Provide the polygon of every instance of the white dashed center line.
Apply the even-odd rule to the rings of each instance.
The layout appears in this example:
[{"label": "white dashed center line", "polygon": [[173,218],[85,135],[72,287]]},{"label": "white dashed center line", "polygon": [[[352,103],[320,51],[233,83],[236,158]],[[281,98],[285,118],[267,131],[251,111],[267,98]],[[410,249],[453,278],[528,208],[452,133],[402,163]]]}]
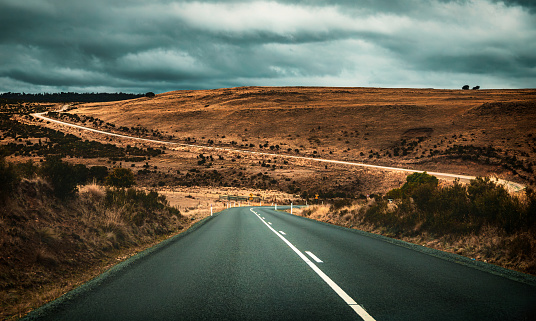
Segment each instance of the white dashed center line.
[{"label": "white dashed center line", "polygon": [[323,261],[321,260],[311,252],[309,251],[305,251],[305,253],[309,255],[314,260],[318,263],[323,263]]},{"label": "white dashed center line", "polygon": [[281,234],[271,227],[268,223],[263,220],[259,214],[252,209],[250,209],[264,224],[282,240],[304,261],[309,265],[309,267],[319,275],[322,280],[326,283],[352,308],[363,320],[368,321],[375,321],[375,319],[371,316],[368,313],[362,306],[358,304],[343,290],[322,271],[305,255],[290,242]]},{"label": "white dashed center line", "polygon": [[282,231],[279,231],[279,233],[283,234],[281,235],[286,235],[286,233]]}]

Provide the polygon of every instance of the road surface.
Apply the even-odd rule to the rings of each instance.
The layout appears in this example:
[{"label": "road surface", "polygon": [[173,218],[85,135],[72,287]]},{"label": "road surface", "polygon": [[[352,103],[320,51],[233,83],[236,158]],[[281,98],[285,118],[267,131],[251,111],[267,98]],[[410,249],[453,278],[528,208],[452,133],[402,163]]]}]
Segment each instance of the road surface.
[{"label": "road surface", "polygon": [[[418,170],[403,168],[384,166],[369,164],[345,161],[289,155],[250,151],[237,149],[197,145],[172,142],[160,140],[137,137],[114,133],[100,130],[65,122],[45,116],[46,112],[31,114],[37,118],[67,126],[83,130],[91,131],[97,133],[126,139],[130,139],[160,144],[182,147],[210,150],[215,150],[228,151],[245,154],[253,154],[266,156],[305,160],[319,162],[364,167],[382,170],[414,173],[417,172],[422,173],[422,170]],[[476,178],[475,176],[455,174],[450,173],[434,172],[427,171],[428,174],[435,176],[441,179],[459,179],[466,182]],[[515,192],[523,190],[525,186],[521,184],[500,179],[497,179],[497,182],[503,185],[508,189]],[[62,112],[68,109],[68,105],[64,105],[59,111]]]},{"label": "road surface", "polygon": [[419,247],[354,230],[334,226],[276,211],[271,207],[239,207],[225,210],[210,217],[191,230],[146,254],[120,265],[115,273],[109,273],[29,315],[28,319],[51,320],[407,320],[536,320],[536,278],[498,268],[480,262],[473,265],[471,260],[428,249],[419,250]]}]

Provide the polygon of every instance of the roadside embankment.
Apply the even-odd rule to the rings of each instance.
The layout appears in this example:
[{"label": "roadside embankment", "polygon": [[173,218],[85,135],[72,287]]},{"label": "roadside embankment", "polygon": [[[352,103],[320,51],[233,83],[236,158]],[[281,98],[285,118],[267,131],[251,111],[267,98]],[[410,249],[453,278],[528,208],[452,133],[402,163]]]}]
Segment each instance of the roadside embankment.
[{"label": "roadside embankment", "polygon": [[78,191],[68,197],[58,197],[52,184],[46,179],[36,176],[32,178],[18,178],[11,165],[2,162],[0,172],[2,178],[0,204],[0,303],[0,319],[15,319],[86,282],[123,260],[170,237],[186,230],[194,223],[211,214],[200,210],[187,216],[182,214],[177,208],[171,207],[164,196],[155,192],[132,188],[107,188],[94,184],[79,186]]},{"label": "roadside embankment", "polygon": [[324,222],[365,231],[456,254],[536,276],[536,194],[531,190],[511,194],[501,185],[497,185],[488,179],[478,178],[467,184],[457,183],[440,186],[434,177],[426,174],[412,174],[401,188],[390,191],[387,196],[364,200],[341,200],[325,205],[316,205],[294,210],[295,214]]}]

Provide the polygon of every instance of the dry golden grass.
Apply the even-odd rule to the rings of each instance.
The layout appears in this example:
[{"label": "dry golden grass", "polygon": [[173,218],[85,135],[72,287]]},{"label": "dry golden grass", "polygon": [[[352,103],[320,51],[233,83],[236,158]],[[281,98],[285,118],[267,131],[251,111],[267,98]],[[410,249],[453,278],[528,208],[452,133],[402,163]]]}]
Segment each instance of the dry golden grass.
[{"label": "dry golden grass", "polygon": [[20,316],[101,273],[112,265],[183,230],[203,216],[187,218],[160,210],[152,212],[151,224],[146,224],[140,219],[133,220],[134,215],[139,215],[140,208],[105,203],[105,189],[95,184],[80,186],[80,192],[76,198],[62,201],[55,198],[49,185],[39,178],[22,180],[12,195],[0,209],[0,276],[0,319]]},{"label": "dry golden grass", "polygon": [[[430,170],[487,176],[495,174],[502,178],[519,179],[512,171],[478,162],[428,156],[431,150],[442,151],[457,144],[499,148],[526,160],[536,157],[535,144],[529,134],[536,135],[536,110],[533,105],[536,98],[536,90],[444,90],[420,89],[251,87],[227,89],[171,92],[158,95],[154,98],[144,98],[128,101],[79,105],[72,113],[94,116],[120,126],[134,127],[139,126],[159,130],[166,137],[182,140],[188,137],[197,143],[206,144],[210,138],[218,145],[230,145],[233,140],[238,146],[252,143],[257,151],[259,144],[279,145],[281,152],[299,149],[301,154],[311,155],[315,150],[318,157],[353,160],[379,164],[414,167]],[[388,157],[387,152],[393,153],[393,148],[419,137],[423,138],[416,149],[404,156]]]},{"label": "dry golden grass", "polygon": [[396,235],[385,229],[385,227],[372,224],[363,221],[360,210],[372,204],[373,200],[367,203],[357,203],[334,210],[330,204],[310,206],[295,210],[294,214],[324,222],[365,231],[399,239],[431,248],[456,254],[526,273],[536,275],[536,255],[532,252],[536,247],[536,240],[533,235],[528,232],[518,233],[511,235],[496,227],[485,226],[477,233],[454,235],[448,234],[440,236],[420,231],[416,234],[420,227],[415,225],[415,230]]},{"label": "dry golden grass", "polygon": [[[365,163],[480,176],[495,176],[529,185],[535,183],[533,160],[536,156],[536,108],[532,108],[536,97],[536,90],[481,90],[477,91],[416,89],[347,88],[244,87],[227,89],[192,91],[179,91],[161,94],[153,98],[143,98],[127,101],[76,105],[71,113],[95,117],[116,125],[115,129],[96,126],[105,130],[117,130],[120,126],[145,128],[158,131],[159,135],[152,138],[209,146],[230,147],[245,150],[353,161]],[[179,172],[183,175],[192,168],[200,170],[202,174],[217,170],[223,175],[219,185],[264,189],[277,189],[298,194],[342,191],[353,196],[386,192],[404,181],[404,173],[351,167],[343,165],[321,164],[304,160],[288,160],[288,164],[281,164],[284,160],[276,157],[240,154],[235,152],[187,147],[166,149],[166,154],[152,158],[149,162],[150,168],[158,167],[158,172],[164,174]],[[157,144],[114,138],[57,125],[40,123],[88,139],[110,142],[123,146],[162,147]],[[218,183],[201,181],[185,182],[180,179],[163,180],[157,175],[146,175],[138,182],[143,186],[171,186],[176,185],[217,187]],[[489,159],[475,152],[462,159],[462,155],[453,157],[446,151],[458,145],[485,148],[490,146],[499,151],[499,158]],[[245,182],[240,179],[265,172],[275,184],[264,184],[257,182]],[[216,157],[211,167],[197,166],[197,156],[202,153]],[[260,168],[259,163],[269,161],[276,162],[276,169]],[[135,172],[146,163],[139,162],[130,164]],[[93,165],[108,165],[105,160],[93,160]],[[394,156],[397,148],[400,156]],[[87,160],[75,160],[87,164]],[[88,121],[85,126],[94,126]],[[138,135],[132,131],[128,135]]]},{"label": "dry golden grass", "polygon": [[79,186],[79,193],[87,195],[90,199],[97,200],[103,199],[105,195],[105,191],[103,187],[99,185],[98,185],[95,181],[90,184],[82,185],[84,186]]}]

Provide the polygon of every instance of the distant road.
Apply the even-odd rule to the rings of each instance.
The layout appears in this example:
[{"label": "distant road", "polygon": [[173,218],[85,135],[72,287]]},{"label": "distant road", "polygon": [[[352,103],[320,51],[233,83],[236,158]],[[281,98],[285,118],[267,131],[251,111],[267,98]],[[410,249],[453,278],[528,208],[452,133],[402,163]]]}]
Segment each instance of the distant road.
[{"label": "distant road", "polygon": [[[121,138],[138,140],[166,145],[187,147],[199,149],[228,151],[247,154],[251,154],[268,156],[286,158],[306,160],[327,163],[364,167],[390,171],[406,172],[413,173],[417,172],[421,173],[425,171],[412,169],[374,165],[354,162],[334,160],[289,155],[259,152],[236,149],[228,148],[204,146],[200,145],[179,143],[152,139],[136,137],[99,130],[87,127],[65,122],[50,118],[45,116],[46,112],[31,114],[34,116],[41,119],[71,127],[117,137]],[[436,172],[432,172],[426,171],[429,174],[444,179],[459,179],[466,182],[476,178],[475,176],[464,175]],[[509,181],[499,179],[498,183],[505,185],[509,189],[513,191],[520,191],[526,187],[521,184]],[[65,111],[66,109],[64,105],[60,111]]]},{"label": "distant road", "polygon": [[99,278],[28,316],[30,320],[275,320],[397,320],[401,321],[434,320],[536,320],[536,278],[527,276],[524,281],[515,281],[508,274],[497,273],[493,266],[437,251],[415,249],[402,242],[380,237],[354,230],[334,226],[276,211],[271,207],[243,207],[229,209],[210,217],[194,230],[181,235],[149,254],[135,260],[122,263],[120,272]]}]

